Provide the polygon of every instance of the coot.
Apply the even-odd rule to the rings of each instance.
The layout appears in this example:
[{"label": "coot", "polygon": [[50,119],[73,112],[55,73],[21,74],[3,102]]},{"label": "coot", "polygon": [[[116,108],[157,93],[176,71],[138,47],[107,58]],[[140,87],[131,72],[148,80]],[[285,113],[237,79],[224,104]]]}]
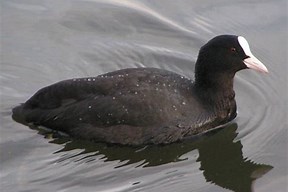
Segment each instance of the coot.
[{"label": "coot", "polygon": [[31,123],[67,133],[73,137],[111,143],[134,145],[145,144],[164,144],[182,140],[228,122],[236,117],[236,109],[235,94],[233,88],[233,79],[236,72],[243,69],[250,68],[262,72],[268,72],[267,68],[251,53],[248,43],[243,36],[227,35],[220,35],[207,42],[200,50],[195,67],[195,80],[193,81],[176,73],[161,69],[151,68],[129,68],[108,73],[95,77],[65,80],[43,88],[23,104],[13,109],[13,119],[22,119],[22,123]]}]

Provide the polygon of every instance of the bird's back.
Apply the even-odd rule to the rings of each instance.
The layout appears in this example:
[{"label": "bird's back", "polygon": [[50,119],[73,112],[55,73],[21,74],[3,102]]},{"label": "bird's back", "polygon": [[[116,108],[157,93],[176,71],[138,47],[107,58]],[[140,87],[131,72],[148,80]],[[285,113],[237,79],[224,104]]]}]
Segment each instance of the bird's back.
[{"label": "bird's back", "polygon": [[[51,85],[40,90],[33,96],[22,106],[14,109],[14,117],[18,114],[23,116],[26,122],[31,122],[69,133],[79,137],[89,137],[96,140],[104,140],[115,133],[131,133],[121,137],[130,137],[129,142],[131,142],[131,134],[136,133],[135,139],[146,138],[147,142],[160,135],[165,133],[165,136],[174,134],[171,139],[176,140],[184,136],[182,131],[187,132],[186,128],[196,127],[200,124],[207,120],[208,116],[206,111],[193,92],[193,84],[191,80],[169,71],[151,68],[135,68],[121,70],[94,77],[67,80]],[[97,135],[90,132],[97,132]]]}]

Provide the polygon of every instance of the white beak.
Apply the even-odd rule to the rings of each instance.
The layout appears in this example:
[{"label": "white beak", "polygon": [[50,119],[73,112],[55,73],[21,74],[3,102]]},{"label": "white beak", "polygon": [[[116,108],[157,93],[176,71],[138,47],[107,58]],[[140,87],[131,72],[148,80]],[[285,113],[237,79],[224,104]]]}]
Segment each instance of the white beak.
[{"label": "white beak", "polygon": [[245,61],[243,61],[248,68],[253,69],[260,72],[268,73],[268,70],[265,65],[254,56],[252,54],[247,56],[249,57],[243,60]]},{"label": "white beak", "polygon": [[254,56],[251,52],[249,45],[247,41],[244,37],[240,36],[238,36],[238,41],[243,50],[247,56],[247,58],[243,61],[248,68],[256,70],[261,72],[268,73],[268,70],[265,65]]}]

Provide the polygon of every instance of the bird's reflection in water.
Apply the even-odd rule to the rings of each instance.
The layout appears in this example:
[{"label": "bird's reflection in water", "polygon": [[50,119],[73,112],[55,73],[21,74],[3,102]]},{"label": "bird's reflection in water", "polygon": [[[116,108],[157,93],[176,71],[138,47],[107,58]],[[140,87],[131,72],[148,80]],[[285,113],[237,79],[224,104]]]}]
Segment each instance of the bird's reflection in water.
[{"label": "bird's reflection in water", "polygon": [[94,157],[101,155],[104,161],[110,161],[119,160],[123,163],[118,167],[139,162],[143,162],[141,166],[146,167],[155,166],[173,162],[187,160],[187,158],[180,158],[185,154],[193,150],[198,150],[199,156],[197,160],[201,165],[200,170],[202,170],[207,182],[210,182],[227,189],[237,192],[251,192],[252,190],[253,181],[260,177],[273,168],[271,165],[258,164],[253,162],[247,158],[243,157],[242,148],[243,147],[240,140],[235,142],[237,124],[233,123],[223,128],[208,132],[200,136],[193,138],[193,140],[166,145],[134,147],[128,146],[111,145],[100,143],[95,143],[87,141],[73,140],[66,138],[57,138],[50,141],[53,143],[61,144],[65,147],[55,153],[61,153],[76,149],[82,149],[82,151],[76,155],[67,157],[66,160],[81,155],[83,157],[76,161],[91,162],[84,159]]},{"label": "bird's reflection in water", "polygon": [[200,169],[204,171],[204,175],[207,181],[214,183],[224,188],[232,190],[236,192],[251,192],[252,190],[253,181],[260,177],[266,173],[274,167],[269,165],[259,164],[253,162],[247,158],[243,157],[241,141],[233,142],[234,139],[237,135],[236,131],[237,125],[233,124],[228,128],[226,128],[220,131],[212,137],[210,137],[202,141],[195,145],[199,152],[199,158],[197,159],[201,164]]}]

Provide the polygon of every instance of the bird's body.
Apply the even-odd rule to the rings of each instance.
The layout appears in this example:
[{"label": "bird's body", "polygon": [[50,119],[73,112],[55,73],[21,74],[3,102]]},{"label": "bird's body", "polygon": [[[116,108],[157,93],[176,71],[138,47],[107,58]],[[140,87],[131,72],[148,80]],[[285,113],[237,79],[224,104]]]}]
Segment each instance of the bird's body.
[{"label": "bird's body", "polygon": [[[13,109],[14,116],[22,117],[25,122],[48,127],[57,130],[65,132],[74,137],[104,142],[135,145],[153,143],[171,143],[213,128],[219,125],[226,123],[236,117],[236,105],[233,87],[233,79],[236,72],[247,67],[236,62],[227,67],[222,70],[222,59],[215,55],[214,61],[207,49],[209,42],[201,50],[196,64],[195,81],[169,71],[153,68],[132,68],[115,71],[95,77],[65,80],[41,89],[24,104]],[[229,36],[230,40],[239,47],[236,36]],[[241,59],[245,59],[243,55],[245,51],[241,51]],[[210,44],[215,46],[218,42],[214,43],[211,39]],[[206,67],[212,67],[212,71]],[[237,61],[237,56],[233,59]]]}]

